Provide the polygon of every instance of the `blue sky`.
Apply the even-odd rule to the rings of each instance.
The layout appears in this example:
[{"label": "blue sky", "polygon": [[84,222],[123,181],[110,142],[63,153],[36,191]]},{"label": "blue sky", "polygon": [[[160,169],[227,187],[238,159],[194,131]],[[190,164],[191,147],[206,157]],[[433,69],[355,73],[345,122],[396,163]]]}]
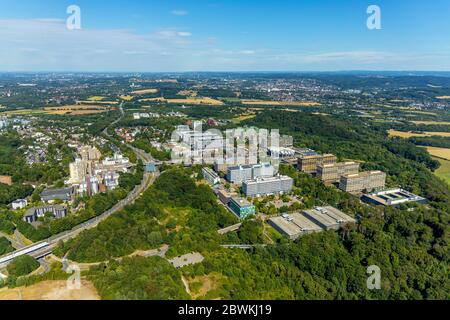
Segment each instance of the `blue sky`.
[{"label": "blue sky", "polygon": [[[273,71],[396,70],[450,70],[450,1],[446,0],[264,0],[130,0],[126,1],[86,0],[0,0],[0,71]],[[382,30],[370,30],[366,27],[367,7],[373,3],[381,8]],[[74,4],[81,8],[81,30],[66,29],[67,7]]]}]

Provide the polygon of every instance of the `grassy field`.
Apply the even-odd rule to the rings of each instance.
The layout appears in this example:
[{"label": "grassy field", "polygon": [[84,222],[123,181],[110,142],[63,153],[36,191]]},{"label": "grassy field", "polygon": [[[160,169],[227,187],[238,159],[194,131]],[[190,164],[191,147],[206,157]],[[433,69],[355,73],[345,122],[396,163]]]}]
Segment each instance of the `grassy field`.
[{"label": "grassy field", "polygon": [[59,281],[44,281],[27,287],[9,288],[4,288],[0,289],[0,300],[98,300],[100,299],[95,288],[91,282],[83,280],[81,282],[81,286],[80,290],[72,290],[67,287],[66,281]]},{"label": "grassy field", "polygon": [[160,90],[156,89],[142,89],[144,90],[140,90],[132,91],[131,94],[138,95],[140,95],[150,93],[156,93]]},{"label": "grassy field", "polygon": [[321,104],[316,102],[308,101],[279,101],[259,100],[241,100],[242,105],[270,105],[291,106],[320,106]]},{"label": "grassy field", "polygon": [[426,149],[432,156],[446,160],[450,160],[450,149],[448,148],[429,147],[425,147]]},{"label": "grassy field", "polygon": [[450,132],[429,132],[419,133],[407,132],[399,131],[391,129],[392,130],[388,130],[389,136],[399,137],[403,138],[418,137],[429,137],[433,136],[450,137]]},{"label": "grassy field", "polygon": [[256,118],[256,114],[254,113],[250,113],[252,114],[243,114],[238,117],[237,117],[233,119],[232,120],[233,123],[237,124],[243,121],[254,118],[255,116]]},{"label": "grassy field", "polygon": [[435,175],[440,178],[447,182],[448,183],[450,187],[450,161],[439,158],[433,158],[436,160],[440,162],[441,166],[438,170],[435,171]]}]

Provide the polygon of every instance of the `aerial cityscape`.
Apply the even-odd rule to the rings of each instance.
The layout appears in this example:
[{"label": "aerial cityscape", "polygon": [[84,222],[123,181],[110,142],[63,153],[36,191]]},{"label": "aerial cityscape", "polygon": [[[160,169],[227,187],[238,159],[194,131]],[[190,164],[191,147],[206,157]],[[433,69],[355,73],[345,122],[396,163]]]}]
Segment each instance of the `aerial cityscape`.
[{"label": "aerial cityscape", "polygon": [[[287,1],[284,9],[275,1],[260,2],[250,1],[131,1],[118,4],[105,1],[80,1],[76,4],[24,1],[1,1],[8,9],[0,14],[0,33],[6,45],[0,49],[0,300],[341,300],[448,300],[450,296],[450,46],[450,19],[438,20],[443,12],[450,12],[450,1],[409,1],[409,11],[404,11],[406,3],[350,1],[340,7],[341,1]],[[426,17],[417,18],[410,30],[398,21],[423,12]],[[177,314],[202,314],[203,309],[190,309],[188,305]],[[319,16],[327,4],[339,17]],[[237,21],[252,9],[256,15],[246,23]],[[256,20],[271,16],[275,22],[273,27]],[[295,32],[294,11],[304,18]],[[404,46],[389,43],[396,36],[403,36]],[[236,18],[236,24],[224,30],[224,21]],[[327,27],[320,27],[311,20],[320,18]],[[268,305],[254,312],[270,314]],[[141,18],[147,8],[151,22]],[[256,34],[257,24],[266,36]],[[338,41],[338,33],[349,31]],[[417,49],[411,44],[424,41]],[[396,20],[401,11],[407,16]],[[128,16],[119,23],[118,15]]]}]

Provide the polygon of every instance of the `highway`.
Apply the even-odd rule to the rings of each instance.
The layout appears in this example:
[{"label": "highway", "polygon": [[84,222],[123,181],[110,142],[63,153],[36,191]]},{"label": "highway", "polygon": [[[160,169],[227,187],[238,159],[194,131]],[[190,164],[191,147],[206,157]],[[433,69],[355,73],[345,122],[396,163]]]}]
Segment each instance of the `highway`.
[{"label": "highway", "polygon": [[[0,259],[0,269],[4,268],[8,264],[18,255],[27,254],[37,259],[39,259],[51,254],[60,241],[66,241],[75,237],[85,230],[95,228],[98,224],[117,212],[121,210],[126,206],[133,203],[148,188],[152,185],[159,175],[159,171],[154,173],[144,173],[143,178],[140,185],[136,186],[127,196],[111,208],[103,213],[77,226],[72,229],[53,236],[47,239],[15,251]],[[131,148],[138,158],[145,163],[154,161],[153,160],[152,156],[141,150],[130,145],[126,145]],[[119,107],[122,115],[109,126],[113,125],[123,118],[124,114],[121,103]],[[105,128],[104,133],[108,138],[107,128]]]}]

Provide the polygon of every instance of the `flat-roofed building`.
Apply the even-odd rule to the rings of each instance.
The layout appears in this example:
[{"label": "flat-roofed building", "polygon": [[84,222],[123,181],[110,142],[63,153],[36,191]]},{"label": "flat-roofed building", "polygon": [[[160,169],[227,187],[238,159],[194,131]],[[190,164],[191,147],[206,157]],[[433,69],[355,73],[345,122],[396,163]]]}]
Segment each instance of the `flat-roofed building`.
[{"label": "flat-roofed building", "polygon": [[237,197],[237,193],[231,193],[226,191],[226,190],[221,189],[217,191],[217,196],[218,194],[219,199],[224,205],[228,205],[232,197]]},{"label": "flat-roofed building", "polygon": [[274,177],[264,178],[248,181],[243,182],[242,186],[242,190],[247,197],[256,197],[275,194],[279,194],[288,192],[292,191],[293,185],[293,179],[287,176],[278,176]]},{"label": "flat-roofed building", "polygon": [[243,219],[247,217],[256,213],[256,209],[254,205],[245,199],[243,198],[236,197],[232,197],[229,202],[229,207],[239,218]]},{"label": "flat-roofed building", "polygon": [[42,201],[47,202],[53,202],[53,201],[58,199],[64,201],[71,201],[72,199],[73,193],[73,189],[74,188],[70,187],[69,188],[51,189],[45,189],[40,195]]},{"label": "flat-roofed building", "polygon": [[318,154],[314,155],[308,155],[300,156],[298,159],[298,169],[303,172],[308,173],[314,173],[317,171],[317,167],[318,165],[322,165],[333,164],[337,162],[337,158],[335,155],[331,154],[327,154],[319,155],[321,154]]},{"label": "flat-roofed building", "polygon": [[50,205],[46,206],[41,206],[28,209],[24,215],[23,218],[24,221],[29,223],[33,223],[37,221],[39,217],[44,217],[46,213],[50,213],[51,214],[56,218],[58,219],[63,218],[67,215],[67,207],[59,205]]},{"label": "flat-roofed building", "polygon": [[220,184],[220,178],[217,174],[217,173],[212,170],[212,169],[208,167],[204,167],[203,169],[202,167],[202,172],[203,176],[208,182],[211,186],[215,186],[219,184]]},{"label": "flat-roofed building", "polygon": [[228,181],[234,184],[241,185],[244,181],[253,179],[252,178],[253,170],[252,171],[252,166],[248,165],[243,165],[245,166],[236,166],[230,167],[227,169],[227,173],[226,177]]},{"label": "flat-roofed building", "polygon": [[415,202],[424,204],[427,203],[427,199],[416,195],[406,190],[399,188],[393,188],[395,189],[390,189],[368,194],[363,195],[362,200],[365,202],[377,205],[392,206],[398,207],[400,204],[410,202]]},{"label": "flat-roofed building", "polygon": [[263,163],[259,164],[253,165],[252,170],[252,179],[263,178],[269,177],[273,177],[275,173],[275,170],[273,166],[269,163]]},{"label": "flat-roofed building", "polygon": [[322,231],[322,228],[300,213],[292,213],[268,219],[268,223],[276,229],[277,231],[286,236],[293,241],[302,235]]},{"label": "flat-roofed building", "polygon": [[381,171],[367,171],[354,174],[350,174],[341,176],[339,186],[340,189],[346,192],[352,193],[356,193],[364,191],[370,191],[381,188],[385,188],[386,174]]},{"label": "flat-roofed building", "polygon": [[352,223],[356,222],[356,220],[337,209],[333,207],[329,206],[323,207],[317,207],[313,209],[303,211],[303,215],[325,230],[338,229],[344,224],[348,223]]},{"label": "flat-roofed building", "polygon": [[351,174],[355,174],[359,172],[359,163],[353,162],[338,162],[340,163],[326,164],[319,164],[317,167],[317,177],[325,183],[336,183],[340,181],[340,177],[344,175]]}]

